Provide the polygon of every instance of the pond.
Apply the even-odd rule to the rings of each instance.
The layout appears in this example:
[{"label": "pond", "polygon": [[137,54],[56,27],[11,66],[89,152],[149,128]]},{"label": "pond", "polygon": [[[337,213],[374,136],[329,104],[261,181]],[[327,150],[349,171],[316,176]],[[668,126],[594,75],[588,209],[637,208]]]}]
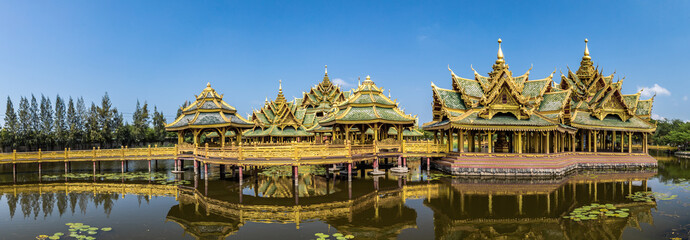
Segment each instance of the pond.
[{"label": "pond", "polygon": [[494,239],[687,239],[690,228],[690,160],[668,156],[659,156],[659,169],[650,171],[581,171],[562,178],[534,179],[456,178],[436,171],[427,172],[418,159],[409,161],[410,173],[403,175],[388,174],[377,178],[366,174],[370,169],[354,170],[352,182],[321,167],[301,167],[299,179],[295,185],[289,168],[245,169],[243,183],[238,182],[236,173],[228,169],[222,177],[218,167],[211,169],[208,177],[194,175],[191,170],[177,176],[171,173],[173,161],[158,161],[154,164],[155,172],[149,175],[146,161],[129,161],[126,174],[121,173],[119,162],[103,162],[93,175],[91,163],[73,163],[69,174],[65,175],[62,164],[43,164],[40,179],[33,165],[19,165],[15,179],[10,165],[0,166],[0,239]]}]

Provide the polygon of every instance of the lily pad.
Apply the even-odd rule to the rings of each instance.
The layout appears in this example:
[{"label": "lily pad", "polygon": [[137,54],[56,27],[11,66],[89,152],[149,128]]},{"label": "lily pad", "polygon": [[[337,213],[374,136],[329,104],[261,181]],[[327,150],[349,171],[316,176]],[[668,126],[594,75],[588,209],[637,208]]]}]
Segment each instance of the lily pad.
[{"label": "lily pad", "polygon": [[112,228],[110,227],[103,227],[105,228],[101,228],[101,231],[107,232],[112,230]]}]

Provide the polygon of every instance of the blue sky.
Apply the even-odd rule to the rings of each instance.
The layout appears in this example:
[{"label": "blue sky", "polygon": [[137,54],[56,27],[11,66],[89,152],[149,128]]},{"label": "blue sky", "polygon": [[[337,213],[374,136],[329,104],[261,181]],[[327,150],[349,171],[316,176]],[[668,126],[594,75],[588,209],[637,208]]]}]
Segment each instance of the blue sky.
[{"label": "blue sky", "polygon": [[346,90],[355,87],[358,77],[369,75],[379,86],[389,89],[407,113],[418,115],[422,123],[431,120],[431,81],[441,87],[452,88],[448,65],[460,76],[472,78],[471,65],[482,74],[489,72],[496,57],[497,38],[502,38],[506,60],[515,74],[522,74],[533,64],[531,79],[544,78],[554,70],[565,72],[578,67],[584,50],[583,38],[588,38],[590,51],[594,61],[609,75],[615,70],[618,76],[625,77],[623,93],[633,93],[644,87],[658,90],[653,113],[663,117],[690,120],[689,96],[690,80],[686,72],[690,49],[690,1],[496,1],[450,2],[432,1],[275,1],[14,1],[0,1],[0,116],[5,114],[5,96],[10,96],[17,106],[20,95],[43,94],[50,96],[82,96],[88,101],[98,102],[106,90],[114,103],[130,121],[137,99],[159,107],[171,122],[179,105],[201,91],[209,81],[244,117],[254,108],[259,109],[266,97],[275,98],[280,78],[286,95],[298,97],[323,78],[323,65],[328,65],[330,79],[338,79]]}]

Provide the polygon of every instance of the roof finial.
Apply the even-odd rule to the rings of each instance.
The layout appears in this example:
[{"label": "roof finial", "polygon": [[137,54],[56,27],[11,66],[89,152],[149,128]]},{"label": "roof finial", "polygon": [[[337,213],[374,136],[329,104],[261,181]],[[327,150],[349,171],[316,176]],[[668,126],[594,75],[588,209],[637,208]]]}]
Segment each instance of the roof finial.
[{"label": "roof finial", "polygon": [[499,47],[497,56],[498,58],[497,62],[504,62],[504,57],[501,47],[502,40],[500,38],[498,39]]},{"label": "roof finial", "polygon": [[370,81],[370,77],[368,74],[365,80],[366,82],[367,80]]},{"label": "roof finial", "polygon": [[588,47],[588,40],[586,37],[584,41],[585,42],[585,46],[584,57],[582,58],[587,59],[591,59]]},{"label": "roof finial", "polygon": [[210,89],[211,85],[210,82],[207,82],[207,87],[209,87]]},{"label": "roof finial", "polygon": [[361,80],[359,76],[358,77],[358,86],[361,85]]},{"label": "roof finial", "polygon": [[325,65],[325,75],[327,75],[328,74],[327,69],[327,65]]},{"label": "roof finial", "polygon": [[391,91],[389,88],[388,94],[388,98],[391,98]]},{"label": "roof finial", "polygon": [[279,79],[279,91],[282,92],[282,79]]}]

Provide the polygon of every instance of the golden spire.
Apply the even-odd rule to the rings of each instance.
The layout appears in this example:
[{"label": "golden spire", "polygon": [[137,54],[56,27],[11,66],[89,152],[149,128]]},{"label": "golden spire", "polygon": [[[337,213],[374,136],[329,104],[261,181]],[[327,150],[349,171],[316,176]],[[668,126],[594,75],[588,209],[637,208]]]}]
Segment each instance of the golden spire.
[{"label": "golden spire", "polygon": [[588,40],[587,38],[584,40],[585,44],[585,48],[584,55],[583,59],[591,59],[588,47]]},{"label": "golden spire", "polygon": [[210,82],[207,82],[207,87],[209,87],[210,89],[211,85]]},{"label": "golden spire", "polygon": [[276,103],[277,102],[283,103],[287,101],[286,100],[283,94],[282,89],[282,80],[279,80],[279,91],[278,95],[276,99]]},{"label": "golden spire", "polygon": [[325,75],[327,75],[328,74],[327,69],[327,65],[325,65]]},{"label": "golden spire", "polygon": [[504,61],[504,57],[501,47],[502,40],[500,38],[498,39],[499,47],[497,55],[497,59],[498,58],[496,62],[499,63],[503,63]]}]

